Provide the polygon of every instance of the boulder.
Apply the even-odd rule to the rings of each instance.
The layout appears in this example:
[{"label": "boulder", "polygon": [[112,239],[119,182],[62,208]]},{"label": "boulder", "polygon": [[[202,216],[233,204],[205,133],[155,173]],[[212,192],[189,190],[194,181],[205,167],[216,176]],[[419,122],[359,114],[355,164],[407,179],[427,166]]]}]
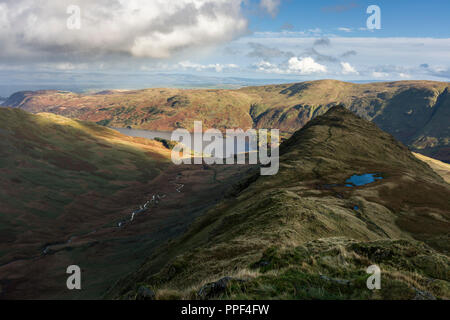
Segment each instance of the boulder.
[{"label": "boulder", "polygon": [[149,288],[145,286],[140,286],[137,292],[136,299],[137,300],[155,300],[156,296],[155,292]]},{"label": "boulder", "polygon": [[236,279],[235,279],[231,277],[225,277],[215,282],[209,283],[205,285],[198,291],[197,296],[202,299],[205,300],[211,299],[218,296],[223,293],[227,291],[226,290],[230,281],[235,281],[244,282],[244,280]]}]

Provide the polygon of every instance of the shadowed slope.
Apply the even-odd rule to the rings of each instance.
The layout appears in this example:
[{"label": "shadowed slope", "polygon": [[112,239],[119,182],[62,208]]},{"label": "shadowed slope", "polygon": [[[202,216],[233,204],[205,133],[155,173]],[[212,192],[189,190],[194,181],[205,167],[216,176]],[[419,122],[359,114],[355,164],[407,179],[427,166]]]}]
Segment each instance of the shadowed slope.
[{"label": "shadowed slope", "polygon": [[[110,285],[139,266],[156,248],[170,239],[181,235],[192,221],[223,198],[224,189],[233,184],[248,170],[249,166],[174,166],[170,159],[170,151],[159,142],[138,138],[130,138],[110,129],[89,122],[77,121],[52,114],[40,114],[34,115],[18,109],[0,108],[0,299],[100,299]],[[67,267],[74,264],[82,269],[82,290],[71,290],[66,289]]]},{"label": "shadowed slope", "polygon": [[[124,210],[136,205],[129,196],[137,188],[158,176],[169,164],[170,153],[160,143],[127,137],[113,130],[87,122],[77,121],[52,114],[33,115],[18,109],[0,108],[0,213],[0,266],[19,259],[34,257],[44,251],[45,244],[66,239],[71,235],[87,232],[105,223],[112,223],[122,215]],[[128,192],[128,200],[124,197]]]}]

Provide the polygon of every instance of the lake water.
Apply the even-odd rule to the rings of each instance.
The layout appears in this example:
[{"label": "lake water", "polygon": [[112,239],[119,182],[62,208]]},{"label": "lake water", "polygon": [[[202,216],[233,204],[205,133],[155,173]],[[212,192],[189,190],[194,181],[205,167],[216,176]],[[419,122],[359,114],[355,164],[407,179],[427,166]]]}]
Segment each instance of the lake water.
[{"label": "lake water", "polygon": [[153,140],[156,138],[160,138],[168,140],[171,140],[171,132],[158,131],[142,130],[135,129],[121,128],[111,128],[125,135],[135,137],[140,137],[149,139]]},{"label": "lake water", "polygon": [[[172,140],[171,139],[172,132],[160,131],[142,130],[138,129],[120,128],[111,128],[125,135],[135,137],[139,137],[154,140],[155,138],[159,138],[168,140]],[[245,145],[238,144],[236,140],[234,144],[235,151],[234,149],[234,154],[244,153],[242,152],[256,151],[251,148],[250,144],[246,138]],[[224,155],[225,153],[226,143],[226,139],[224,137],[222,140],[224,147]],[[192,139],[191,140],[191,146],[193,149],[194,143],[194,136],[195,135],[191,134]],[[203,142],[203,148],[212,143],[210,142]]]},{"label": "lake water", "polygon": [[369,184],[375,182],[376,180],[380,180],[384,178],[378,175],[378,173],[374,173],[372,174],[354,175],[345,181],[347,187],[361,186]]}]

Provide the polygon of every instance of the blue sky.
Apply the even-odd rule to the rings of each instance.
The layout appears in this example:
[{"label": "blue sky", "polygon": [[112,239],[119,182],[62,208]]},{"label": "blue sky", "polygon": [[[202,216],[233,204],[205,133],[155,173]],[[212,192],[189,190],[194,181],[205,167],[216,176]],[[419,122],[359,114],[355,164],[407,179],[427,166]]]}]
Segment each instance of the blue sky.
[{"label": "blue sky", "polygon": [[375,32],[365,32],[364,36],[373,37],[429,37],[448,38],[450,31],[450,21],[449,17],[450,7],[450,1],[440,0],[408,0],[342,1],[327,0],[315,1],[298,1],[293,0],[281,2],[277,16],[272,19],[263,18],[259,15],[251,14],[252,10],[248,10],[251,17],[251,28],[255,31],[272,31],[279,30],[286,24],[291,24],[297,30],[304,30],[316,28],[320,28],[325,32],[340,34],[347,36],[362,36],[359,32],[344,33],[336,30],[341,27],[351,28],[355,30],[361,27],[365,27],[367,18],[366,10],[369,5],[378,5],[382,11],[382,29]]},{"label": "blue sky", "polygon": [[[293,82],[329,78],[347,81],[427,80],[450,81],[450,0],[378,0],[374,1],[352,0],[299,1],[291,0],[104,0],[100,1],[80,0],[43,0],[39,2],[28,0],[0,0],[0,96],[6,96],[17,90],[48,88],[82,90],[86,89],[123,88],[127,89],[161,86],[197,87],[237,86],[281,82]],[[369,5],[378,5],[381,13],[381,30],[367,30],[366,22],[370,15],[366,11]]]}]

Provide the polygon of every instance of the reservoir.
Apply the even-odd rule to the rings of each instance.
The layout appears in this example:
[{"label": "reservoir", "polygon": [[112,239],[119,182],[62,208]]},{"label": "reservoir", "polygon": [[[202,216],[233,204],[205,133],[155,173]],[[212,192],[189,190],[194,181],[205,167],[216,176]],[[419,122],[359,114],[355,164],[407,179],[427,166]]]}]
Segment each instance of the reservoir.
[{"label": "reservoir", "polygon": [[[123,128],[111,128],[125,135],[133,137],[139,137],[148,139],[153,140],[157,138],[168,140],[172,140],[171,139],[172,132],[162,131],[156,131],[135,129]],[[235,150],[235,154],[243,153],[244,152],[257,151],[257,149],[250,148],[250,143],[246,138],[244,146],[240,146],[235,139],[234,146]],[[192,138],[191,145],[192,147],[194,144],[194,134],[190,134]],[[223,144],[225,149],[226,143],[226,137],[222,138]],[[211,143],[212,142],[203,142],[203,148]],[[224,155],[225,151],[224,149]]]}]

